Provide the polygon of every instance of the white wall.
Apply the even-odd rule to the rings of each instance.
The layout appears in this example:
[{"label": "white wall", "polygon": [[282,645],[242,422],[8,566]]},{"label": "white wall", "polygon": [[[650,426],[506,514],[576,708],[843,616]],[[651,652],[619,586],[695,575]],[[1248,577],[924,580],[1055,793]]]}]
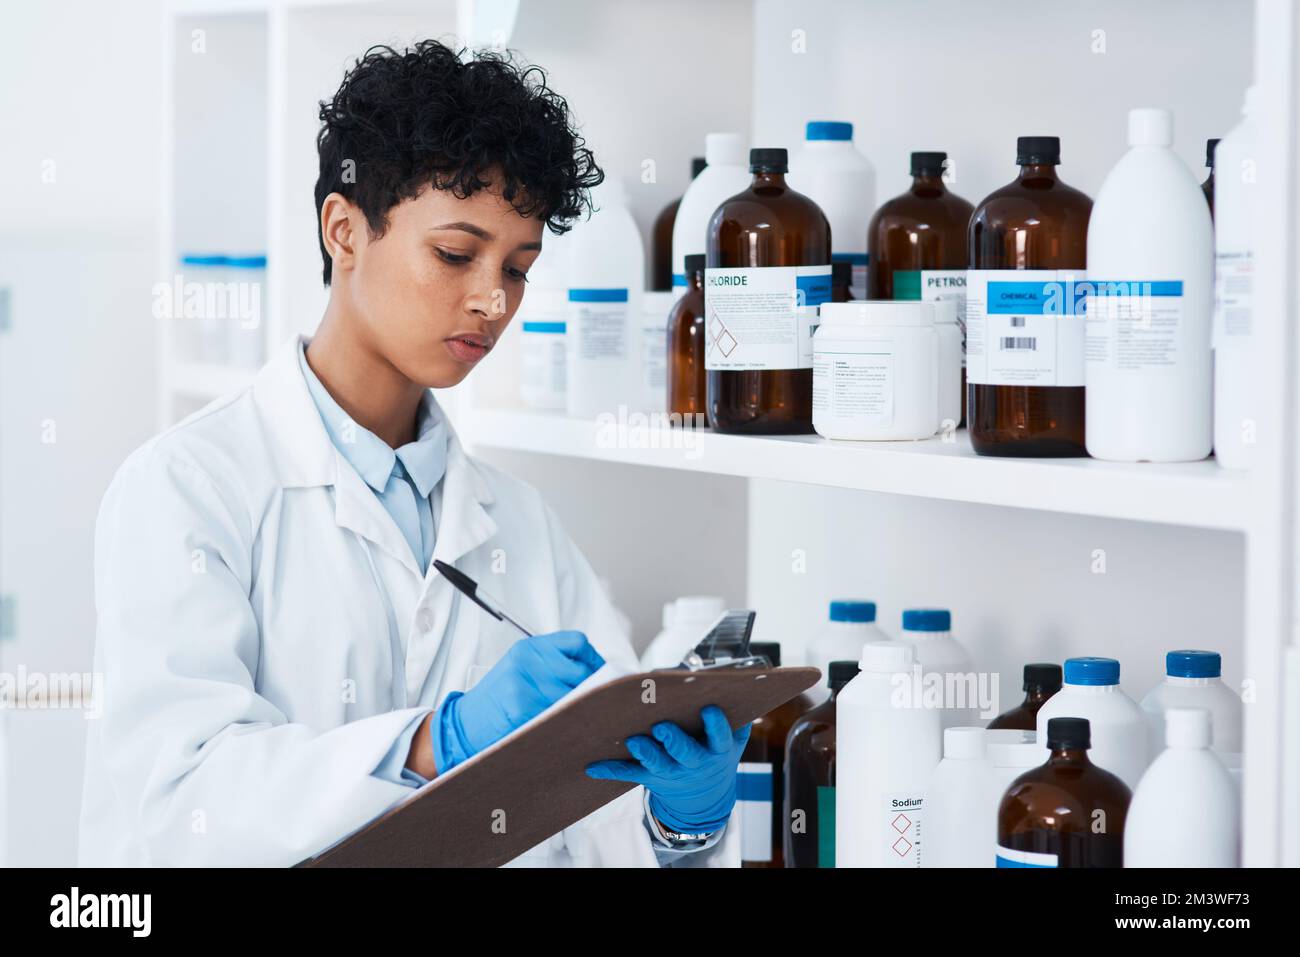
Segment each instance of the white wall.
[{"label": "white wall", "polygon": [[[0,219],[0,284],[12,290],[12,329],[0,337],[0,590],[16,595],[16,638],[0,644],[0,670],[88,671],[93,637],[92,555],[93,523],[100,497],[118,463],[151,432],[154,408],[154,330],[151,312],[159,168],[158,3],[103,4],[94,0],[61,0],[49,3],[9,5],[0,34],[0,126],[8,132],[0,160],[4,212]],[[36,711],[5,716],[7,766],[0,767],[0,863],[60,865],[74,862],[85,721],[74,712]]]}]

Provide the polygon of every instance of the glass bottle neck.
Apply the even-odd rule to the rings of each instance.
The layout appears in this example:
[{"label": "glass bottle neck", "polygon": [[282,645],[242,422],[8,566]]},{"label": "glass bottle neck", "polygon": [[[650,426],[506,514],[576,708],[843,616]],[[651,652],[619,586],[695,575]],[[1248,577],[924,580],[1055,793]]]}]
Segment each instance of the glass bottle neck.
[{"label": "glass bottle neck", "polygon": [[920,173],[914,174],[912,187],[913,191],[942,192],[947,188],[942,178],[942,174],[934,173]]},{"label": "glass bottle neck", "polygon": [[697,291],[703,291],[704,285],[703,270],[696,272],[692,272],[689,277],[689,285],[692,290]]},{"label": "glass bottle neck", "polygon": [[1027,691],[1024,703],[1026,705],[1041,705],[1047,701],[1055,692],[1050,692],[1042,688],[1032,688]]},{"label": "glass bottle neck", "polygon": [[760,187],[780,187],[784,188],[786,185],[784,173],[773,171],[760,171],[754,173],[751,187],[755,188]]},{"label": "glass bottle neck", "polygon": [[1020,166],[1019,180],[1050,180],[1054,181],[1057,179],[1056,168],[1054,164],[1036,163],[1031,163]]},{"label": "glass bottle neck", "polygon": [[1086,749],[1066,748],[1058,748],[1051,751],[1048,763],[1052,765],[1064,765],[1085,766],[1090,764]]}]

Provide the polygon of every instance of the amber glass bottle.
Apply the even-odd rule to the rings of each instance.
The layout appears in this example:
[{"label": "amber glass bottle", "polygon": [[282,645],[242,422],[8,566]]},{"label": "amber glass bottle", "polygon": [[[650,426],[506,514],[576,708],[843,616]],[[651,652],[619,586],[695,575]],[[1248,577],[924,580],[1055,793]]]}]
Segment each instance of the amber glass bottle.
[{"label": "amber glass bottle", "polygon": [[668,377],[668,394],[667,411],[682,415],[684,424],[692,426],[697,422],[695,415],[706,415],[706,376],[704,364],[705,347],[703,279],[705,255],[697,254],[684,257],[688,283],[686,291],[673,307],[669,316],[667,333]]},{"label": "amber glass bottle", "polygon": [[787,738],[785,749],[783,840],[784,863],[786,867],[833,868],[835,853],[835,779],[836,697],[845,684],[858,674],[859,667],[856,661],[834,661],[828,666],[830,698],[803,714],[793,725]]},{"label": "amber glass bottle", "polygon": [[1062,666],[1054,663],[1034,663],[1023,666],[1023,686],[1026,696],[1022,703],[994,718],[988,725],[988,729],[1013,729],[1035,731],[1037,713],[1044,703],[1062,687]]},{"label": "amber glass bottle", "polygon": [[[652,227],[652,254],[651,287],[652,291],[671,291],[673,287],[672,280],[672,237],[677,213],[681,201],[680,197],[666,206],[657,216]],[[706,163],[704,157],[695,157],[692,161],[692,181],[705,167]]]},{"label": "amber glass bottle", "polygon": [[1047,729],[1048,762],[1016,778],[1001,800],[998,815],[997,867],[1120,868],[1123,860],[1123,828],[1132,793],[1118,777],[1089,762],[1090,730],[1088,719],[1065,717],[1049,719]]},{"label": "amber glass bottle", "polygon": [[1210,171],[1202,186],[1202,190],[1208,203],[1212,219],[1214,214],[1215,166],[1215,151],[1220,138],[1212,138],[1207,140],[1205,165]]},{"label": "amber glass bottle", "polygon": [[[750,737],[740,761],[737,780],[738,804],[732,820],[739,825],[742,867],[783,868],[783,812],[785,745],[790,729],[797,719],[813,706],[813,700],[802,694],[752,722]],[[780,665],[780,644],[772,642],[751,642],[751,654],[767,656],[774,667]]]},{"label": "amber glass bottle", "polygon": [[[966,200],[948,191],[943,177],[947,162],[946,152],[912,152],[909,169],[914,181],[908,191],[884,203],[875,213],[868,227],[868,262],[867,295],[869,299],[935,300],[952,298],[958,302],[958,327],[965,329],[965,293],[969,252],[967,233],[974,207]],[[965,419],[966,372],[963,360],[961,389],[962,395],[962,423]]]},{"label": "amber glass bottle", "polygon": [[812,329],[816,310],[809,308],[831,300],[831,233],[826,218],[815,202],[786,186],[787,158],[785,149],[755,149],[750,151],[751,186],[721,204],[709,221],[705,289],[709,420],[716,431],[753,434],[812,433]]},{"label": "amber glass bottle", "polygon": [[1044,457],[1084,455],[1084,313],[1080,306],[1086,262],[1086,237],[1092,202],[1085,194],[1064,184],[1055,173],[1061,157],[1058,137],[1019,137],[1017,142],[1019,178],[988,196],[975,211],[969,227],[970,265],[967,287],[967,422],[973,449],[983,455]]}]

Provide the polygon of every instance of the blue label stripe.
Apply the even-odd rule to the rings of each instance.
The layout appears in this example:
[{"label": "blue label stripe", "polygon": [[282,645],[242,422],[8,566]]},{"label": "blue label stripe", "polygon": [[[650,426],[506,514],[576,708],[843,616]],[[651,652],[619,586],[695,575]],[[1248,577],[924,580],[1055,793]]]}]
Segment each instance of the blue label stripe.
[{"label": "blue label stripe", "polygon": [[833,262],[847,262],[856,265],[867,265],[869,260],[867,253],[833,253],[831,258]]},{"label": "blue label stripe", "polygon": [[1015,861],[1006,858],[1000,855],[996,856],[996,868],[1018,868],[1041,869],[1053,869],[1048,865],[1044,865]]},{"label": "blue label stripe", "polygon": [[737,776],[737,800],[771,802],[773,798],[773,775],[769,772],[758,772],[738,771]]},{"label": "blue label stripe", "polygon": [[829,272],[821,275],[805,275],[796,277],[796,289],[803,293],[803,305],[819,305],[831,301],[831,276]]},{"label": "blue label stripe", "polygon": [[1134,280],[1115,281],[1089,280],[1078,284],[1092,287],[1091,294],[1100,296],[1179,297],[1183,295],[1183,283],[1179,281],[1156,281]]},{"label": "blue label stripe", "polygon": [[627,288],[569,288],[568,293],[568,301],[573,302],[600,303],[608,303],[627,302],[629,297]]},{"label": "blue label stripe", "polygon": [[987,313],[991,315],[1082,315],[1086,310],[1086,301],[1091,285],[1085,281],[1008,282],[991,280],[988,284]]},{"label": "blue label stripe", "polygon": [[542,333],[566,333],[566,322],[562,321],[525,321],[522,326],[523,332]]},{"label": "blue label stripe", "polygon": [[672,285],[675,287],[683,287],[687,286],[687,280],[685,274],[679,273],[674,273],[672,276]]}]

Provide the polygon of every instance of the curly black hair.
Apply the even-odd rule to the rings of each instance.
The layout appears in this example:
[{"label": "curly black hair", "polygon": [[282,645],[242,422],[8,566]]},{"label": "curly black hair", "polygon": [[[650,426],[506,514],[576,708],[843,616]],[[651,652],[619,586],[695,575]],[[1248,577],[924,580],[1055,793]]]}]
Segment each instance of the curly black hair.
[{"label": "curly black hair", "polygon": [[550,88],[540,67],[518,64],[509,52],[479,52],[470,60],[432,38],[400,51],[389,46],[372,46],[357,60],[330,101],[320,103],[319,176],[314,191],[325,286],[331,284],[332,262],[320,234],[319,215],[326,196],[337,191],[361,208],[373,236],[385,234],[388,210],[431,186],[464,198],[490,185],[489,174],[499,175],[503,198],[523,216],[538,216],[557,235],[592,207],[589,190],[605,178],[576,128],[565,99]]}]

